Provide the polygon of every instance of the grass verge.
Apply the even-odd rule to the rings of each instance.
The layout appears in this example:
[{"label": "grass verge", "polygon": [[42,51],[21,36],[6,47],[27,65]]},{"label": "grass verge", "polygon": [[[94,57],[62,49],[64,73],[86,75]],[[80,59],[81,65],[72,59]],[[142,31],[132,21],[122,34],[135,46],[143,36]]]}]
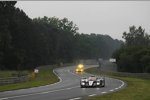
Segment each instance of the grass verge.
[{"label": "grass verge", "polygon": [[7,71],[9,70],[5,71],[7,70],[3,71],[0,70],[0,78],[4,78],[15,77],[18,75],[25,75],[29,74],[29,71],[18,71],[20,72],[13,70],[15,71]]},{"label": "grass verge", "polygon": [[14,84],[4,85],[0,86],[0,92],[4,91],[11,90],[21,89],[34,87],[46,85],[54,83],[59,81],[58,77],[53,73],[53,71],[54,67],[50,67],[52,68],[45,68],[41,69],[43,68],[40,69],[38,74],[35,79],[30,79],[32,80],[22,83],[18,83]]},{"label": "grass verge", "polygon": [[[114,73],[110,72],[112,73],[106,72],[108,73],[103,72],[103,74],[104,74],[111,77],[119,79],[124,81],[129,85],[124,89],[110,94],[102,95],[104,96],[99,96],[87,98],[84,100],[150,100],[150,79],[146,78],[127,76],[122,75],[120,74]],[[98,72],[96,68],[89,68],[91,69],[87,69],[86,72],[94,74],[98,74]]]}]

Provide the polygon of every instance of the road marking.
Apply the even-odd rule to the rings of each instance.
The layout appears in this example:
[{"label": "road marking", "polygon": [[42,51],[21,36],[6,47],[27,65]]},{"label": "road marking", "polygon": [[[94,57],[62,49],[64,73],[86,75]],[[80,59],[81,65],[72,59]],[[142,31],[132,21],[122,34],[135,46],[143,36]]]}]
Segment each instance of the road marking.
[{"label": "road marking", "polygon": [[122,88],[124,86],[124,82],[120,80],[122,83],[118,88]]},{"label": "road marking", "polygon": [[61,82],[62,82],[62,80],[60,76],[58,76],[58,75],[55,71],[54,69],[53,72],[59,79],[59,82],[57,82],[53,84],[50,85],[52,85],[57,84]]},{"label": "road marking", "polygon": [[[56,92],[66,90],[68,90],[68,88],[64,88],[64,89],[55,90],[51,91],[42,92],[30,94],[22,95],[14,96],[8,97],[0,98],[0,100],[4,100],[9,99],[16,98],[29,96],[36,95],[44,94]],[[80,86],[77,86],[69,88],[70,89],[78,88]]]},{"label": "road marking", "polygon": [[114,92],[113,88],[112,90],[108,90],[112,92],[113,90]]},{"label": "road marking", "polygon": [[71,100],[77,100],[81,99],[81,97],[77,97],[77,98],[68,99]]},{"label": "road marking", "polygon": [[122,80],[116,79],[114,79],[121,82],[121,85],[119,87],[115,88],[116,90],[122,88],[125,84]]},{"label": "road marking", "polygon": [[89,97],[96,96],[96,94],[92,94],[90,95],[89,96]]},{"label": "road marking", "polygon": [[68,90],[72,88],[66,88]]},{"label": "road marking", "polygon": [[103,94],[108,93],[106,92],[100,92]]},{"label": "road marking", "polygon": [[[37,93],[33,93],[34,94],[18,95],[18,96],[4,97],[4,98],[0,98],[0,100],[6,100],[6,99],[19,98],[19,97],[31,96],[31,95],[47,94],[47,93],[58,92],[58,91],[69,90],[69,89],[78,88],[79,86],[71,87],[71,88],[64,88],[65,89],[53,90],[53,91],[46,91],[46,92],[37,92]],[[53,70],[53,73],[59,78],[60,81],[56,83],[53,84],[47,85],[46,86],[51,86],[51,85],[58,84],[59,83],[62,82],[62,79],[58,76],[58,74]],[[120,81],[122,83],[118,88],[115,88],[116,90],[123,87],[126,84],[122,81],[117,79],[114,80]],[[77,77],[81,77],[77,75],[69,70],[67,71],[70,72],[71,74],[76,75]],[[69,99],[69,100],[77,100],[77,99],[81,99],[81,98],[73,98],[73,99]],[[103,94],[107,93],[107,92],[101,92]],[[93,94],[88,96],[95,96]],[[45,86],[40,86],[40,87],[45,87]],[[33,89],[33,88],[29,88],[29,89]],[[35,87],[34,87],[35,88]],[[8,92],[9,92],[9,91]],[[10,91],[11,92],[11,91]],[[95,94],[96,95],[96,94]]]},{"label": "road marking", "polygon": [[117,90],[119,88],[114,88]]},{"label": "road marking", "polygon": [[46,92],[42,92],[38,94],[46,94],[51,92],[48,91]]}]

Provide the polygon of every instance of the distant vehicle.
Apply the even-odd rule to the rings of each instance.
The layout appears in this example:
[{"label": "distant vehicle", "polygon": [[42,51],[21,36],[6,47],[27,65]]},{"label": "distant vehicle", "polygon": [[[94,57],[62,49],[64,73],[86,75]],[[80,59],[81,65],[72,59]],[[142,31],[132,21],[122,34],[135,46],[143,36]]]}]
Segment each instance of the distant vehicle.
[{"label": "distant vehicle", "polygon": [[84,65],[83,64],[79,64],[76,69],[75,71],[78,72],[83,72],[84,70]]},{"label": "distant vehicle", "polygon": [[91,76],[88,78],[83,78],[80,80],[80,84],[81,88],[92,87],[104,87],[105,85],[105,78],[103,77],[99,77],[99,78],[95,76]]}]

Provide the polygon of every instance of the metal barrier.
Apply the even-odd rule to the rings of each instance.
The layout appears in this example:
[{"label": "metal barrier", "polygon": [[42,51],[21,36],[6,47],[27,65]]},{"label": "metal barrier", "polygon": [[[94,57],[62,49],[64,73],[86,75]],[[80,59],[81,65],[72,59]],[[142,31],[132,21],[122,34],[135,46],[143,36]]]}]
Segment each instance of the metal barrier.
[{"label": "metal barrier", "polygon": [[30,78],[27,74],[27,76],[14,77],[4,78],[0,78],[0,85],[4,85],[9,84],[19,83],[29,81],[29,77]]}]

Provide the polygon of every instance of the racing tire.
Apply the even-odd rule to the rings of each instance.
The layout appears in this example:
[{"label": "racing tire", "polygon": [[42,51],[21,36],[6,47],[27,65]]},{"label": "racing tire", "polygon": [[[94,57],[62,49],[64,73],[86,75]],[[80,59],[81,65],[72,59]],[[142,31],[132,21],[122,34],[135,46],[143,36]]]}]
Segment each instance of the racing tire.
[{"label": "racing tire", "polygon": [[85,86],[80,85],[81,88],[85,88]]},{"label": "racing tire", "polygon": [[102,86],[103,87],[105,87],[105,79]]}]

